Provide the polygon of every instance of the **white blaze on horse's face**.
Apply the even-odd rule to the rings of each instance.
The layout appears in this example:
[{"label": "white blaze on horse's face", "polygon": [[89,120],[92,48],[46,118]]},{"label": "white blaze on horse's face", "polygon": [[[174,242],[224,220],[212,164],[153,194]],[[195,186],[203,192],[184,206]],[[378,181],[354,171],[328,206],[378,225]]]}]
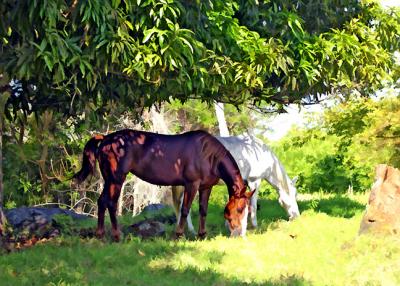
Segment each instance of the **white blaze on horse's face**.
[{"label": "white blaze on horse's face", "polygon": [[246,206],[244,210],[245,213],[244,214],[241,220],[241,231],[240,236],[243,237],[246,235],[247,225],[248,218],[249,208]]},{"label": "white blaze on horse's face", "polygon": [[232,238],[233,237],[242,236],[243,238],[246,234],[247,226],[248,212],[249,214],[248,207],[248,197],[243,197],[241,198],[231,198],[225,208],[224,215],[226,220],[226,224],[229,229]]}]

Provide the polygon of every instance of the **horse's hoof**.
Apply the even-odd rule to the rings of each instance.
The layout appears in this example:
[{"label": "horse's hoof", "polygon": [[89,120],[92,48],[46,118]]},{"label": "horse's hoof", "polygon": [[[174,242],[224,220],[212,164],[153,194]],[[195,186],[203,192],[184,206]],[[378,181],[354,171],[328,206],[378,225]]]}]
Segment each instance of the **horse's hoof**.
[{"label": "horse's hoof", "polygon": [[207,232],[203,232],[205,233],[198,233],[198,238],[199,240],[203,240],[206,239],[207,235]]},{"label": "horse's hoof", "polygon": [[248,229],[256,230],[258,228],[257,224],[249,224],[248,227]]},{"label": "horse's hoof", "polygon": [[120,242],[120,234],[113,234],[112,237],[114,242],[118,242],[116,243]]},{"label": "horse's hoof", "polygon": [[117,232],[116,230],[112,230],[112,237],[114,242],[119,242],[120,240],[120,233],[117,229]]},{"label": "horse's hoof", "polygon": [[103,230],[96,230],[96,237],[99,239],[103,239],[104,237],[105,231]]},{"label": "horse's hoof", "polygon": [[176,231],[174,238],[175,240],[179,240],[183,238],[184,238],[184,234],[182,233],[177,233]]}]

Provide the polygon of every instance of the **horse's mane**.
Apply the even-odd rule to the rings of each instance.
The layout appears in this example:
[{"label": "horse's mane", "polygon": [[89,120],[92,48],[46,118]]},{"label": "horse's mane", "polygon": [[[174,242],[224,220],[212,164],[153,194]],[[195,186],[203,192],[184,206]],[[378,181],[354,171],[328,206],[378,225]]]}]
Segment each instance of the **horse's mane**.
[{"label": "horse's mane", "polygon": [[[273,159],[272,168],[274,169],[272,170],[276,172],[277,181],[273,180],[274,175],[269,177],[273,178],[265,178],[266,179],[276,188],[281,189],[288,192],[289,190],[289,185],[291,181],[285,169],[280,161],[276,155],[263,141],[256,137],[251,135],[239,135],[241,136],[237,136],[245,141],[250,140],[252,144],[258,145],[257,147],[263,152],[269,153]],[[259,158],[259,160],[263,160],[263,158]]]},{"label": "horse's mane", "polygon": [[216,171],[216,167],[217,168],[219,163],[224,159],[228,152],[224,146],[214,137],[205,131],[196,131],[196,133],[199,133],[199,139],[201,143],[201,153],[207,158],[209,158],[210,162],[213,166],[213,171],[217,172]]}]

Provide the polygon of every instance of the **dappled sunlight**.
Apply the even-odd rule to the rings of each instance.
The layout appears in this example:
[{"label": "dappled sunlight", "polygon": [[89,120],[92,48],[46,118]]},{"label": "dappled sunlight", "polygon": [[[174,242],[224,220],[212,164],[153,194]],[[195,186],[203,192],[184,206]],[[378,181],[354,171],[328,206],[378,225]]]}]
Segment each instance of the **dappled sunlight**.
[{"label": "dappled sunlight", "polygon": [[349,277],[345,274],[349,272],[346,265],[346,261],[343,257],[343,247],[356,238],[359,221],[359,215],[351,222],[344,218],[335,218],[323,213],[316,213],[312,211],[307,211],[299,218],[292,222],[280,221],[271,225],[271,229],[267,229],[262,233],[249,235],[244,239],[232,239],[220,236],[215,237],[207,241],[181,242],[185,247],[170,256],[157,257],[148,264],[151,269],[173,269],[178,271],[195,270],[201,272],[207,272],[212,271],[225,278],[248,283],[265,283],[273,281],[279,281],[284,276],[288,277],[292,276],[300,277],[306,281],[313,281],[317,284],[329,284],[342,285]]},{"label": "dappled sunlight", "polygon": [[[169,238],[174,228],[170,226],[165,237],[149,240],[142,240],[136,237],[128,236],[120,243],[110,243],[111,239],[102,241],[95,239],[81,239],[77,237],[61,237],[45,245],[37,246],[27,250],[0,257],[0,265],[6,270],[0,273],[0,280],[9,285],[20,285],[29,284],[33,276],[38,284],[43,285],[51,283],[78,285],[108,284],[123,285],[241,285],[245,284],[258,285],[362,285],[370,284],[385,285],[398,285],[400,281],[400,272],[398,268],[400,261],[400,238],[388,237],[357,236],[363,210],[356,207],[352,216],[346,217],[332,215],[318,207],[303,208],[301,216],[293,221],[288,221],[283,210],[275,200],[261,199],[259,212],[261,224],[258,229],[249,231],[246,238],[228,238],[224,231],[222,212],[222,206],[225,198],[218,191],[210,202],[210,216],[207,221],[211,232],[206,240],[198,240],[193,238],[176,241]],[[318,202],[325,200],[345,209],[347,204],[337,203],[338,197],[329,195],[314,195],[300,200],[308,203],[314,200]],[[351,195],[347,198],[352,202],[363,204],[365,195]],[[126,218],[120,220],[132,223],[132,218]],[[173,210],[167,209],[165,213],[170,214]]]}]

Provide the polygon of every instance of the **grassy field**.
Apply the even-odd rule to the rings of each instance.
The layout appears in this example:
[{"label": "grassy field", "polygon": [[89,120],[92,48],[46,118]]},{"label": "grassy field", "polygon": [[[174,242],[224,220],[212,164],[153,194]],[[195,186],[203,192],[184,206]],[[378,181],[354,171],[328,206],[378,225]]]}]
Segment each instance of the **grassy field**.
[{"label": "grassy field", "polygon": [[[303,196],[299,204],[302,214],[300,218],[290,223],[285,220],[285,214],[275,199],[260,199],[259,221],[260,225],[259,229],[250,231],[247,238],[232,239],[227,237],[222,218],[224,195],[223,191],[214,191],[211,197],[210,213],[208,219],[209,238],[201,242],[189,236],[186,240],[174,241],[170,239],[174,227],[169,227],[166,237],[153,240],[142,241],[137,238],[127,237],[120,243],[66,236],[32,248],[0,257],[0,285],[241,285],[245,284],[258,285],[400,285],[400,239],[393,237],[370,237],[357,235],[361,217],[367,199],[367,195],[337,196],[319,194]],[[127,225],[140,218],[125,217],[121,220]]]}]

